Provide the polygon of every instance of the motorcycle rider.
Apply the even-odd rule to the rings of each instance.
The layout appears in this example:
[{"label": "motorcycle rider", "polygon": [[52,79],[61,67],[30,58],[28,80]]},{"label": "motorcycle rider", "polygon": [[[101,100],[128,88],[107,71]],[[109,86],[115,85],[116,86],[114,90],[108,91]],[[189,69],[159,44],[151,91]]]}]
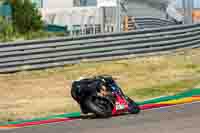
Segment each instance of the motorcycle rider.
[{"label": "motorcycle rider", "polygon": [[79,103],[82,111],[83,112],[87,113],[87,109],[83,106],[85,106],[84,103],[84,99],[88,97],[86,96],[89,96],[97,94],[98,96],[102,96],[103,97],[108,96],[108,97],[112,95],[107,86],[106,87],[106,82],[102,80],[94,79],[93,79],[82,78],[78,80],[73,82],[71,92],[72,97]]},{"label": "motorcycle rider", "polygon": [[82,78],[78,80],[74,82],[73,81],[72,87],[71,94],[72,92],[72,97],[79,102],[80,102],[83,97],[83,100],[85,96],[87,96],[92,95],[97,93],[97,95],[102,96],[106,96],[110,94],[108,87],[106,86],[106,82],[102,80],[94,79],[85,79],[87,78],[83,79]]},{"label": "motorcycle rider", "polygon": [[[131,99],[127,96],[123,94],[123,93],[119,87],[118,89],[118,87],[111,77],[101,76],[97,76],[99,77],[88,78],[84,78],[77,80],[72,83],[71,95],[76,102],[80,105],[81,112],[84,114],[93,113],[99,114],[103,116],[111,115],[112,109],[115,105],[116,101],[116,95],[114,95],[112,94],[118,93],[123,96],[124,95],[124,97],[127,101],[129,106],[128,109],[130,113],[135,114],[139,113],[141,111],[140,110],[137,104]],[[107,106],[104,108],[102,108],[103,105],[100,104],[104,104]],[[102,106],[100,106],[101,108],[98,107],[98,103],[99,104]]]}]

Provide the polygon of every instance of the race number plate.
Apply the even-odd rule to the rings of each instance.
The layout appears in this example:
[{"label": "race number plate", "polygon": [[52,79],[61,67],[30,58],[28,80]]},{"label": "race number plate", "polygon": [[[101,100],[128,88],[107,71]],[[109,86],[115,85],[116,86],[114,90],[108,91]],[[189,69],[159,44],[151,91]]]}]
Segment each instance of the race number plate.
[{"label": "race number plate", "polygon": [[125,107],[122,103],[122,105],[118,104],[120,105],[116,105],[116,110],[121,110],[125,109]]}]

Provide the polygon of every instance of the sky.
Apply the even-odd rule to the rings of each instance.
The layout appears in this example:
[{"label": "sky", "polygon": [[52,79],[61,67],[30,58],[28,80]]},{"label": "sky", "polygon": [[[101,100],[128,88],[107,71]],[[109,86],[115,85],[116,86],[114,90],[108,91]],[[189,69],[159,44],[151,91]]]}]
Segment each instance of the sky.
[{"label": "sky", "polygon": [[[200,8],[200,0],[193,0],[194,2],[194,8]],[[181,7],[182,3],[182,0],[177,0],[177,3],[178,7]]]}]

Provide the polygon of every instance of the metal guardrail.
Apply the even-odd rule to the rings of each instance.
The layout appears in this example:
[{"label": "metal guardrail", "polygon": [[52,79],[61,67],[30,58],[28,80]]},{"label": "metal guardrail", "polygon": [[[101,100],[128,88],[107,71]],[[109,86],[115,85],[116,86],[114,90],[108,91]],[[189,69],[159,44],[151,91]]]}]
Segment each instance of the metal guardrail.
[{"label": "metal guardrail", "polygon": [[200,47],[200,24],[196,24],[194,25],[186,25],[172,26],[161,28],[142,30],[138,30],[129,32],[115,33],[110,33],[94,35],[75,37],[67,37],[45,40],[36,40],[21,42],[10,43],[6,43],[0,44],[0,73],[17,72],[15,71],[31,70],[47,68],[59,66],[63,66],[67,64],[74,64],[86,61],[94,61],[109,60],[129,57],[142,55],[153,54],[162,52],[171,51],[178,49],[194,47]]},{"label": "metal guardrail", "polygon": [[169,20],[157,18],[147,17],[139,17],[135,18],[135,21],[137,25],[137,29],[141,29],[152,28],[165,27],[163,26],[177,25],[177,23]]}]

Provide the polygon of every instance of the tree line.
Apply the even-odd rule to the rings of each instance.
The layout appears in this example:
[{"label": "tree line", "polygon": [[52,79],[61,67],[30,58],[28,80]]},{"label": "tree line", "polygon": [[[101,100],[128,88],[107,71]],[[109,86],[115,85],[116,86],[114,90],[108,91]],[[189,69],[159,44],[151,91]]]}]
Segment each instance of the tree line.
[{"label": "tree line", "polygon": [[1,30],[0,34],[0,38],[3,38],[7,40],[9,38],[16,35],[16,34],[25,35],[29,34],[32,32],[36,32],[42,30],[44,26],[42,19],[42,17],[39,11],[35,5],[29,0],[0,0],[2,3],[3,1],[3,5],[9,5],[11,8],[12,13],[11,16],[11,21],[8,21],[5,16],[0,16],[0,30]]}]

